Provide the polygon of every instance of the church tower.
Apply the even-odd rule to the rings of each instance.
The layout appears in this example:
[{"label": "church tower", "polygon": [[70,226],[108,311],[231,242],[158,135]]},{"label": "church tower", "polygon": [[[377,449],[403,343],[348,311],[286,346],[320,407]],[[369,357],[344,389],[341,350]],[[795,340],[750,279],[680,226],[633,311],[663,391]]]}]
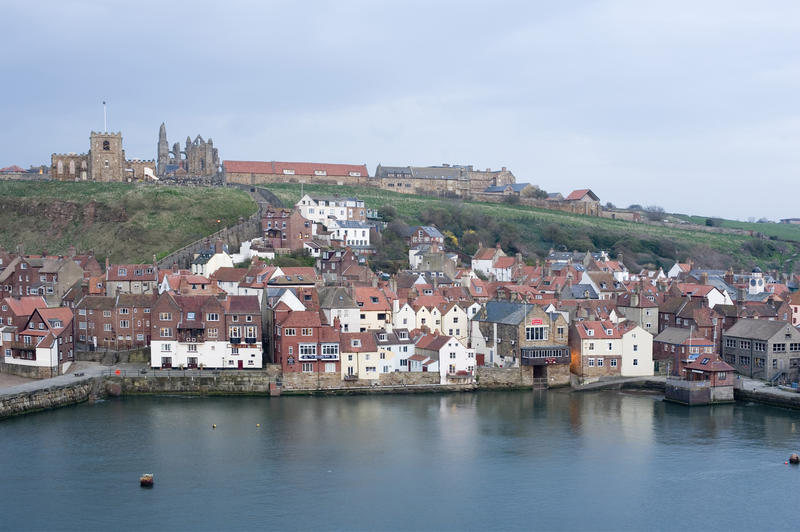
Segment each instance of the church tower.
[{"label": "church tower", "polygon": [[169,147],[167,139],[165,124],[162,122],[159,132],[158,149],[158,157],[157,161],[158,165],[157,167],[158,175],[163,175],[166,171],[166,165],[169,164]]},{"label": "church tower", "polygon": [[91,180],[104,182],[115,181],[119,182],[125,180],[123,169],[125,161],[125,153],[122,147],[122,138],[121,133],[97,132],[92,131],[90,135],[89,166],[89,174]]}]

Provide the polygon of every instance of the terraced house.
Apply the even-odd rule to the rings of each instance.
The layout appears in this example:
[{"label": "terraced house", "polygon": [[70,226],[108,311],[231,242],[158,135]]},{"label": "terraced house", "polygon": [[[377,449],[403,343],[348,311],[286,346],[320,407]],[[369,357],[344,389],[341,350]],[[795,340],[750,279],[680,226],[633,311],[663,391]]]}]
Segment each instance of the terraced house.
[{"label": "terraced house", "polygon": [[225,369],[258,369],[262,367],[263,359],[260,307],[257,296],[180,296],[164,292],[152,307],[151,354],[151,364],[152,368],[197,367]]},{"label": "terraced house", "polygon": [[739,319],[732,327],[723,333],[722,352],[724,360],[735,368],[738,373],[750,377],[773,381],[783,381],[796,380],[800,371],[800,331],[787,321],[774,321],[759,319]]}]

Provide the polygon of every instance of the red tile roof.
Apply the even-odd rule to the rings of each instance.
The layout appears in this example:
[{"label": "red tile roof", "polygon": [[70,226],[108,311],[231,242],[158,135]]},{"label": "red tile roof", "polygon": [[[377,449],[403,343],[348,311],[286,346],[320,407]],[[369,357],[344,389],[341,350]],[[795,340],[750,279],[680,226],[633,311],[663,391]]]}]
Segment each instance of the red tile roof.
[{"label": "red tile roof", "polygon": [[47,308],[47,305],[43,297],[39,296],[25,296],[18,299],[12,297],[8,297],[3,300],[3,303],[8,305],[9,309],[18,317],[29,316],[38,308]]},{"label": "red tile roof", "polygon": [[598,199],[596,195],[589,189],[578,189],[570,193],[565,199],[567,201],[573,201],[581,199],[588,194],[592,196],[596,200]]},{"label": "red tile roof", "polygon": [[[358,173],[362,177],[368,177],[368,171],[366,165],[337,164],[323,163],[297,162],[286,162],[270,161],[266,162],[258,161],[224,161],[223,165],[226,173],[244,173],[290,175],[301,175],[314,176],[316,171],[324,171],[326,176],[349,176],[351,172]],[[293,171],[293,174],[284,174],[284,170]]]},{"label": "red tile roof", "polygon": [[423,349],[433,351],[438,351],[452,339],[452,337],[443,335],[425,335],[418,340],[416,344],[416,349]]}]

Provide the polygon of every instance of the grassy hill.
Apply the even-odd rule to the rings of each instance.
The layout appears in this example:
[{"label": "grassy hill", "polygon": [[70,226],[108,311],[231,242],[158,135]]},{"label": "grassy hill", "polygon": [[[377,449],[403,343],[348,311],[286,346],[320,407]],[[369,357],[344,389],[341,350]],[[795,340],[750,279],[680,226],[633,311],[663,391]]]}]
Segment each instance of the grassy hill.
[{"label": "grassy hill", "polygon": [[257,211],[257,206],[245,192],[237,189],[188,187],[148,186],[108,183],[22,182],[0,181],[0,245],[12,251],[20,242],[28,253],[39,253],[45,250],[51,253],[65,253],[72,244],[80,251],[92,249],[101,260],[107,256],[113,261],[150,262],[154,254],[160,258],[172,251],[227,226],[236,224],[240,217],[246,217]]},{"label": "grassy hill", "polygon": [[[604,249],[618,253],[622,252],[628,265],[669,267],[677,260],[685,260],[688,256],[705,267],[722,268],[732,265],[736,268],[750,268],[757,264],[766,269],[784,270],[792,265],[800,249],[798,244],[734,234],[709,233],[690,226],[677,228],[578,215],[516,205],[462,201],[396,193],[368,187],[353,187],[329,185],[304,185],[304,192],[317,194],[356,196],[364,200],[368,207],[381,209],[407,224],[432,223],[453,233],[455,247],[466,253],[473,253],[479,242],[490,245],[500,242],[505,250],[518,251],[529,257],[545,255],[550,248],[571,250]],[[278,184],[265,187],[287,204],[293,204],[300,198],[301,188],[299,184]],[[760,233],[770,234],[759,228]],[[760,226],[777,224],[753,224]]]}]

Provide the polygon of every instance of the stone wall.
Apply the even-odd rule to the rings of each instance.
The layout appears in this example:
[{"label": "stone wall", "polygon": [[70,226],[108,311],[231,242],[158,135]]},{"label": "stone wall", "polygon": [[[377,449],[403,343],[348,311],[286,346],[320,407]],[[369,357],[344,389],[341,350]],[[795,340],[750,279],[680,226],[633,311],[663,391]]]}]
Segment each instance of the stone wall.
[{"label": "stone wall", "polygon": [[553,364],[546,366],[547,384],[549,388],[565,386],[570,386],[570,370],[568,364]]},{"label": "stone wall", "polygon": [[476,370],[476,381],[478,389],[528,388],[531,388],[533,384],[533,370],[532,366],[522,366],[518,368],[500,368],[478,367]]},{"label": "stone wall", "polygon": [[143,347],[138,349],[119,351],[98,350],[92,351],[75,351],[75,361],[87,361],[98,362],[107,365],[115,365],[121,363],[131,363],[150,364],[150,347]]},{"label": "stone wall", "polygon": [[301,175],[267,174],[245,173],[237,173],[225,172],[225,183],[232,184],[257,185],[279,183],[295,183],[318,184],[355,186],[369,185],[371,181],[368,176],[323,176]]},{"label": "stone wall", "polygon": [[383,386],[414,386],[439,385],[440,377],[438,373],[418,372],[397,372],[386,374],[382,374],[378,380],[361,379],[350,381],[343,380],[340,373],[309,373],[293,372],[284,374],[282,378],[282,391],[287,392],[297,391],[350,389]]},{"label": "stone wall", "polygon": [[0,373],[3,373],[27,378],[40,379],[50,378],[56,376],[58,371],[48,366],[32,366],[17,364],[7,364],[4,362],[0,361]]},{"label": "stone wall", "polygon": [[23,414],[79,403],[88,400],[96,385],[95,380],[88,380],[68,386],[57,387],[36,391],[4,396],[0,396],[0,419]]}]

